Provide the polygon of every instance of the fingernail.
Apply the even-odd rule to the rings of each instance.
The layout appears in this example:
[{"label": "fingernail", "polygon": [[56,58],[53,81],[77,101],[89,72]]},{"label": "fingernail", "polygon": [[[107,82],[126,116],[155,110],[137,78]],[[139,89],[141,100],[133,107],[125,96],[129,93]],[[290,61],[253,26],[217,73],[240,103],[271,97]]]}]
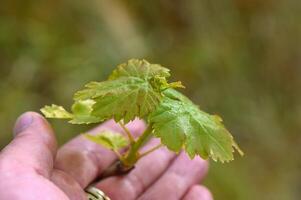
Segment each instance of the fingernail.
[{"label": "fingernail", "polygon": [[29,113],[24,113],[26,114],[21,115],[16,122],[14,130],[14,136],[15,136],[19,133],[25,130],[32,124],[33,120],[33,116]]}]

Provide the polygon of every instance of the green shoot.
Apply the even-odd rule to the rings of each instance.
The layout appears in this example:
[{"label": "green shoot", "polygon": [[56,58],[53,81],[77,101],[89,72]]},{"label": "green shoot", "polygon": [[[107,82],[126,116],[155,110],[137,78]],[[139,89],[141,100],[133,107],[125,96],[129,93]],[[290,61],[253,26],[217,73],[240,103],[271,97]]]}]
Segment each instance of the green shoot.
[{"label": "green shoot", "polygon": [[[49,118],[68,119],[71,124],[82,124],[99,123],[105,120],[113,118],[122,128],[126,134],[127,138],[117,133],[113,133],[105,131],[99,134],[94,136],[86,134],[86,138],[102,146],[115,152],[119,158],[124,168],[128,169],[134,166],[138,160],[159,148],[165,145],[170,151],[179,152],[184,149],[192,159],[197,155],[205,159],[209,157],[216,161],[227,162],[233,159],[233,153],[235,149],[243,156],[243,153],[235,142],[232,136],[223,125],[220,117],[215,115],[211,115],[203,111],[185,96],[176,90],[176,88],[185,88],[180,82],[167,83],[170,74],[168,69],[157,64],[151,64],[145,60],[132,59],[127,62],[118,66],[109,77],[107,81],[88,83],[83,90],[76,92],[74,96],[74,103],[71,108],[71,112],[66,111],[63,107],[55,105],[50,106],[46,106],[41,110],[44,115]],[[136,118],[145,119],[148,125],[148,127],[142,135],[135,139],[125,125]],[[160,138],[161,144],[158,145],[143,153],[140,152],[141,147],[152,137]],[[127,147],[125,152],[120,150],[125,147]]]}]

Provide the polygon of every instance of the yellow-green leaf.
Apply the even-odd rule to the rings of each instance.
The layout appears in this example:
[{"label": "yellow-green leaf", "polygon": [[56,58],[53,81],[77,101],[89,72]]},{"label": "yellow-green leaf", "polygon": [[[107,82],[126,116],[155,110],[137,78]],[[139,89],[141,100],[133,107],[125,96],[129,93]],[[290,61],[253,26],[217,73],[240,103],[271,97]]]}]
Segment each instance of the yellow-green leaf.
[{"label": "yellow-green leaf", "polygon": [[91,141],[96,143],[108,149],[112,150],[117,151],[122,148],[127,146],[129,143],[126,137],[118,133],[116,133],[108,131],[104,131],[99,134],[96,135],[84,134],[85,137]]},{"label": "yellow-green leaf", "polygon": [[72,119],[73,117],[73,115],[67,111],[61,106],[55,105],[54,104],[50,106],[45,106],[45,107],[41,109],[41,112],[46,116],[44,117],[51,118],[68,119]]},{"label": "yellow-green leaf", "polygon": [[109,78],[109,80],[113,80],[117,79],[121,77],[135,77],[147,80],[157,76],[166,78],[170,76],[169,69],[165,68],[158,64],[152,64],[147,61],[143,59],[131,59],[125,63],[119,65],[116,70],[113,71]]},{"label": "yellow-green leaf", "polygon": [[68,119],[70,119],[69,123],[76,124],[85,124],[94,123],[102,121],[103,120],[91,114],[92,110],[92,106],[96,103],[92,100],[87,99],[89,100],[82,100],[76,101],[73,105],[71,109],[73,113],[71,113],[67,111],[61,106],[54,105],[50,106],[45,106],[45,107],[41,109],[41,111],[47,118]]},{"label": "yellow-green leaf", "polygon": [[88,99],[86,100],[80,100],[75,102],[72,107],[72,111],[74,116],[70,123],[77,124],[85,124],[96,123],[102,121],[102,119],[98,117],[92,115],[92,111],[93,111],[92,107],[95,103],[95,101]]}]

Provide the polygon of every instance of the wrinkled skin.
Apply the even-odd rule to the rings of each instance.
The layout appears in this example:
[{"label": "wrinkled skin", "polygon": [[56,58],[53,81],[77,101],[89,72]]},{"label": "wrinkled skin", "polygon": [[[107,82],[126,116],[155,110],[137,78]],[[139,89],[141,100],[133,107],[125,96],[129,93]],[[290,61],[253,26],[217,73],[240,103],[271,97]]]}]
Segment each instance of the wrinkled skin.
[{"label": "wrinkled skin", "polygon": [[[126,175],[121,177],[110,177],[100,181],[96,181],[98,176],[116,160],[115,154],[83,138],[83,136],[78,136],[70,141],[58,150],[56,140],[52,129],[45,119],[37,113],[29,112],[24,114],[17,120],[14,131],[14,140],[0,152],[0,200],[6,200],[10,199],[19,200],[82,200],[87,199],[83,189],[94,182],[96,188],[97,187],[102,190],[113,200],[153,200],[157,199],[172,200],[212,200],[209,190],[199,184],[207,172],[208,166],[207,162],[199,158],[191,160],[183,153],[176,155],[167,150],[162,148],[143,158],[137,163],[136,168]],[[136,136],[143,132],[145,125],[142,121],[136,120],[127,126]],[[90,131],[97,134],[100,130],[107,129],[123,132],[113,121],[109,121]],[[147,149],[158,142],[155,138],[143,148]]]}]

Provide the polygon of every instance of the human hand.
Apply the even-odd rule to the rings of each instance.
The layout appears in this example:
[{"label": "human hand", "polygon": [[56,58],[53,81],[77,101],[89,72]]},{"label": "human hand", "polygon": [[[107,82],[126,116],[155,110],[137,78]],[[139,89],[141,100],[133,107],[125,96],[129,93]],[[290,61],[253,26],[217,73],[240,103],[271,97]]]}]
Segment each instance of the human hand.
[{"label": "human hand", "polygon": [[[10,199],[19,200],[85,200],[87,199],[84,188],[93,183],[101,174],[106,169],[117,159],[115,154],[87,140],[81,136],[77,136],[62,147],[57,150],[56,139],[50,126],[44,118],[36,113],[29,112],[22,115],[16,123],[14,133],[14,138],[12,142],[0,152],[0,200],[6,200]],[[207,161],[197,158],[190,160],[184,153],[180,153],[178,156],[164,148],[162,148],[143,158],[137,163],[136,168],[126,175],[117,177],[109,177],[103,180],[96,182],[94,186],[102,190],[113,200],[133,200],[137,199],[142,200],[211,200],[212,197],[209,191],[203,186],[198,185],[207,172],[208,165]],[[111,120],[90,131],[93,133],[97,133],[104,129],[108,129],[113,131],[122,132],[118,125]],[[137,135],[142,132],[145,127],[142,121],[136,120],[127,126],[133,133]],[[148,143],[154,143],[158,142],[155,138]]]}]

